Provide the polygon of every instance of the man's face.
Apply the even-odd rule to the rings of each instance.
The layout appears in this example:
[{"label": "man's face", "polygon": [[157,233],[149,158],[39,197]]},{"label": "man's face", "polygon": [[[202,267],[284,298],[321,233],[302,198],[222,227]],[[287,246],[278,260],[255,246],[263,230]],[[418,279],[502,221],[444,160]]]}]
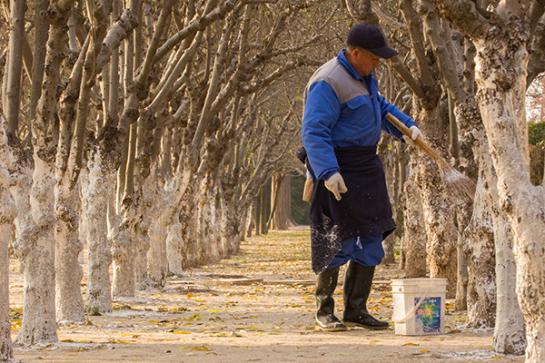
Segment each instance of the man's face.
[{"label": "man's face", "polygon": [[353,66],[356,71],[362,76],[366,76],[375,71],[379,67],[381,58],[370,52],[366,50],[360,48],[356,48],[352,53],[352,57],[354,62]]}]

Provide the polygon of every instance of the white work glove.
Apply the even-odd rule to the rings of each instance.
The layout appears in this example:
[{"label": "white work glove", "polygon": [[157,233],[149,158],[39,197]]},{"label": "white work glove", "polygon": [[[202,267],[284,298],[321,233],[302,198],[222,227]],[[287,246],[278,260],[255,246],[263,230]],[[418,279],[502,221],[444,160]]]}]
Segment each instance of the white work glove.
[{"label": "white work glove", "polygon": [[412,135],[409,139],[409,137],[405,135],[403,135],[403,139],[404,139],[406,143],[412,146],[415,146],[415,142],[414,142],[418,137],[422,137],[422,133],[421,132],[417,126],[411,126],[410,129],[412,131]]},{"label": "white work glove", "polygon": [[325,184],[326,188],[334,194],[337,201],[341,200],[341,193],[346,193],[348,189],[347,188],[341,175],[337,172],[338,173],[333,174],[330,178],[325,181]]}]

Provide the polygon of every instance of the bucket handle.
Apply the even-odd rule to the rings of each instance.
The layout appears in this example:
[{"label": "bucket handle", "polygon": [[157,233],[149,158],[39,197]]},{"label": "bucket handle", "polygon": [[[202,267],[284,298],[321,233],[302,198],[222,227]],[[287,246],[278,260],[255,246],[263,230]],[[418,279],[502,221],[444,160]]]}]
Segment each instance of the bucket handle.
[{"label": "bucket handle", "polygon": [[426,289],[420,298],[418,302],[408,314],[402,319],[393,319],[395,324],[402,324],[406,322],[409,318],[413,316],[413,315],[424,301],[429,293],[430,289]]}]

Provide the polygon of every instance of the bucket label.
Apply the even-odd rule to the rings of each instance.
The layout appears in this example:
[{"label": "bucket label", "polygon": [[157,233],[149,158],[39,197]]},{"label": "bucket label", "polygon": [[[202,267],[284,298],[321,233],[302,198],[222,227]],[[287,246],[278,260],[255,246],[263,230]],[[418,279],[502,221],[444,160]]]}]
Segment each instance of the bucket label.
[{"label": "bucket label", "polygon": [[[441,297],[429,297],[431,298],[426,298],[417,310],[415,314],[415,333],[420,334],[441,333]],[[417,305],[420,300],[419,298],[414,298],[414,304]]]}]

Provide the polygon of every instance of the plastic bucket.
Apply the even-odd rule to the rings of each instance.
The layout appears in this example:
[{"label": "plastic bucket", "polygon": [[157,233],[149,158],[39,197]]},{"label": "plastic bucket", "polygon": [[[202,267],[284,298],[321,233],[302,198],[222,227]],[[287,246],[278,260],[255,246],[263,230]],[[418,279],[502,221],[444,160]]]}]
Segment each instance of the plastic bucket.
[{"label": "plastic bucket", "polygon": [[393,303],[394,307],[393,320],[395,324],[395,334],[404,335],[421,335],[444,334],[444,325],[446,290],[446,279],[440,278],[420,278],[418,279],[402,279],[392,280]]}]

